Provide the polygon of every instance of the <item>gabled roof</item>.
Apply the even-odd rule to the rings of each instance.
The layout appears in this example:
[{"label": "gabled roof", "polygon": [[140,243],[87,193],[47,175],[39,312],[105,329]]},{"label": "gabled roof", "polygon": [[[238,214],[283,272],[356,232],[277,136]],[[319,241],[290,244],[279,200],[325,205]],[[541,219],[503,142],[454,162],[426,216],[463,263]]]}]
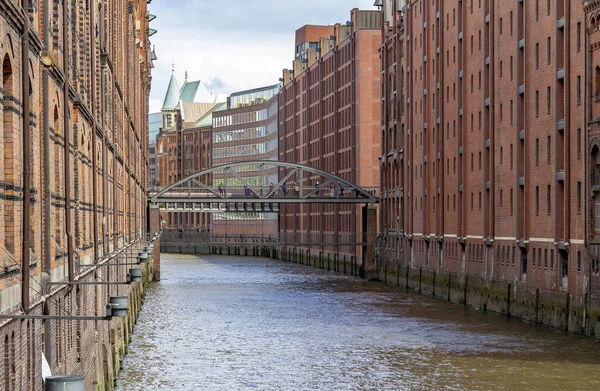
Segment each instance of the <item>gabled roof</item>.
[{"label": "gabled roof", "polygon": [[164,100],[163,105],[161,110],[173,110],[177,106],[179,99],[179,88],[173,70],[169,83],[166,95]]},{"label": "gabled roof", "polygon": [[196,122],[206,113],[213,110],[215,105],[214,103],[207,103],[185,102],[181,102],[179,106],[181,110],[181,114],[184,127],[189,127],[187,126],[193,124]]},{"label": "gabled roof", "polygon": [[201,116],[198,120],[191,128],[197,128],[211,126],[212,124],[212,120],[213,112],[214,112],[223,108],[224,107],[226,108],[227,104],[225,103],[219,103],[215,105],[214,105],[212,109]]}]

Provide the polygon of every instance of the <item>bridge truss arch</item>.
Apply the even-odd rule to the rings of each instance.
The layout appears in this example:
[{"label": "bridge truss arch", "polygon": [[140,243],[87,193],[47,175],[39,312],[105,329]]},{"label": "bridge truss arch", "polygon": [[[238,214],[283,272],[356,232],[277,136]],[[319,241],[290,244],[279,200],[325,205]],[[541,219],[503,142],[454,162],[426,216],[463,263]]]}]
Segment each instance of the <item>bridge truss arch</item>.
[{"label": "bridge truss arch", "polygon": [[[324,203],[369,204],[378,202],[374,188],[363,188],[327,171],[300,164],[268,160],[253,160],[220,165],[192,174],[166,187],[149,194],[149,204],[159,204],[163,211],[198,211],[205,212],[229,210],[229,206],[243,203],[243,211],[266,211],[277,212],[279,203]],[[263,178],[268,178],[266,183]]]}]

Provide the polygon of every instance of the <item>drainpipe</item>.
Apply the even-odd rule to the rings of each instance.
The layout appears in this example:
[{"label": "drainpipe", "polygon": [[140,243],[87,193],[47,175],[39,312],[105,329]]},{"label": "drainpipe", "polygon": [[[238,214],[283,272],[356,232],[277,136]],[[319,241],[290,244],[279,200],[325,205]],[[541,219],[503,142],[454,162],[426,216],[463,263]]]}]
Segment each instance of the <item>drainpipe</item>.
[{"label": "drainpipe", "polygon": [[30,120],[29,116],[30,110],[29,92],[30,88],[29,77],[29,25],[30,21],[26,9],[28,5],[26,0],[22,0],[21,5],[24,15],[23,33],[21,50],[22,54],[21,62],[22,74],[21,93],[23,110],[22,114],[23,128],[22,142],[23,156],[23,204],[22,267],[21,272],[22,290],[21,295],[22,307],[25,314],[29,313],[29,293],[30,271],[30,241],[31,231],[30,227],[31,203],[31,185],[30,181],[31,163],[30,130]]},{"label": "drainpipe", "polygon": [[[50,230],[51,209],[50,172],[50,148],[49,111],[49,93],[48,88],[49,80],[48,69],[43,69],[43,101],[44,135],[44,195],[45,199],[44,210],[45,221],[44,222],[44,259],[43,270],[49,277],[51,269],[51,248],[50,243],[51,239]],[[43,321],[44,331],[44,354],[47,362],[51,362],[51,354],[52,350],[51,343],[51,329],[49,321]],[[49,8],[45,5],[43,9],[43,33],[44,49],[49,51]],[[48,284],[42,284],[43,288],[42,294],[48,295],[50,290]],[[44,304],[44,314],[49,316],[49,306]]]},{"label": "drainpipe", "polygon": [[[96,127],[94,124],[92,131],[92,147],[91,151],[92,157],[92,185],[93,231],[94,255],[94,263],[98,258],[98,225],[97,202],[97,168],[96,145]],[[93,25],[95,6],[90,6],[90,31],[93,31]],[[92,112],[94,117],[94,121],[97,121],[95,99],[92,99]],[[91,61],[91,74],[96,75],[95,61]],[[104,86],[101,79],[100,83],[102,102],[104,102]],[[92,91],[96,91],[96,80],[94,76],[91,81],[92,85]],[[92,49],[92,53],[95,53],[95,40],[91,40]],[[104,31],[103,28],[103,18],[100,18],[100,31]],[[100,34],[100,40],[102,40],[103,34]],[[100,2],[99,6],[100,10],[102,6]],[[100,111],[103,114],[104,110]],[[101,118],[104,119],[104,114]]]},{"label": "drainpipe", "polygon": [[66,214],[65,219],[66,223],[65,226],[67,235],[68,267],[68,275],[69,281],[74,281],[74,264],[73,237],[71,219],[71,194],[70,190],[71,182],[70,170],[71,164],[70,152],[71,134],[69,116],[69,83],[68,52],[66,49],[68,46],[68,31],[66,27],[68,18],[68,5],[66,1],[63,1],[63,67],[65,75],[65,80],[63,86],[64,131],[64,148],[65,152],[64,156],[65,176],[65,210]]}]

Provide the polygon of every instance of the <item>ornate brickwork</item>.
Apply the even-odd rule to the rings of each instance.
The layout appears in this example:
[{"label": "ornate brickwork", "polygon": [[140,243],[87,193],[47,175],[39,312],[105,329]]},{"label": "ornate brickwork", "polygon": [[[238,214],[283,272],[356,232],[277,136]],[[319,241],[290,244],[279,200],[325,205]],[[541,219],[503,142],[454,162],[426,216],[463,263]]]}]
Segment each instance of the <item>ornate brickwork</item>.
[{"label": "ornate brickwork", "polygon": [[[146,1],[111,0],[96,2],[81,0],[36,0],[27,1],[0,1],[0,53],[3,75],[1,87],[3,114],[0,130],[0,267],[0,311],[7,313],[29,308],[32,313],[42,313],[41,280],[45,278],[58,281],[77,276],[82,279],[92,278],[81,266],[121,247],[146,233],[147,119],[150,80],[148,28]],[[53,372],[67,374],[80,373],[86,377],[86,389],[96,389],[95,382],[105,374],[101,345],[110,350],[108,329],[92,322],[51,321],[48,338],[52,350],[47,352]],[[42,337],[43,321],[5,322],[0,328],[0,338],[9,342],[4,344],[4,375],[0,376],[0,390],[41,389],[40,359],[44,344]],[[52,291],[47,302],[51,314],[101,314],[107,298],[114,289],[85,287],[80,289]],[[124,270],[111,270],[113,279],[124,278]],[[30,283],[29,295],[22,291],[22,279]],[[22,233],[29,229],[29,238]]]}]

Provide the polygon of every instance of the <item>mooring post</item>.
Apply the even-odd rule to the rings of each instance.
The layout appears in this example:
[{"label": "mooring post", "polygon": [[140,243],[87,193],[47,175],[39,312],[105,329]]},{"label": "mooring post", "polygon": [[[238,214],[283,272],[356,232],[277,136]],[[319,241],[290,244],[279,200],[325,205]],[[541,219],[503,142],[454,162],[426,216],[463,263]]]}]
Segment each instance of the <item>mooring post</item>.
[{"label": "mooring post", "polygon": [[[152,204],[149,206],[150,222],[150,234],[162,231],[161,230],[160,221],[160,210],[158,204]],[[160,281],[160,237],[154,241],[153,252],[152,256],[153,258],[153,277],[155,281]]]},{"label": "mooring post", "polygon": [[370,205],[365,205],[362,209],[363,242],[362,264],[362,273],[361,277],[368,280],[375,278],[375,250],[377,243],[377,207]]}]

